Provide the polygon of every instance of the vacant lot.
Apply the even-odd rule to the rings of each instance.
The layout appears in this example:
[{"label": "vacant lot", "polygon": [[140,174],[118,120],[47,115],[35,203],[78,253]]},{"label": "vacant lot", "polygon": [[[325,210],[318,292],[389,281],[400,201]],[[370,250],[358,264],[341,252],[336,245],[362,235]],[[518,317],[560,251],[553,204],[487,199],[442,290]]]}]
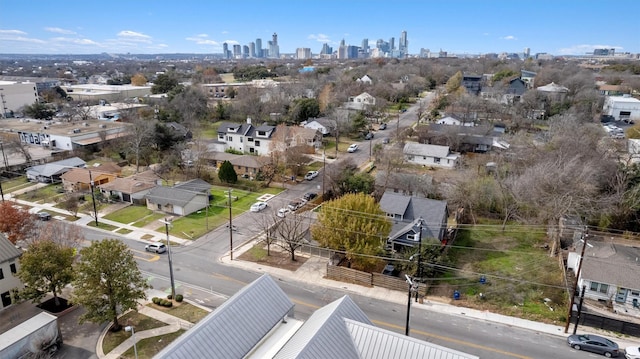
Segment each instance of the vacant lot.
[{"label": "vacant lot", "polygon": [[545,228],[541,226],[508,225],[502,232],[500,222],[484,221],[474,226],[463,227],[449,253],[451,264],[441,271],[440,277],[433,281],[429,295],[445,296],[451,298],[456,290],[461,294],[461,304],[530,319],[556,323],[564,321],[566,313],[566,292],[564,288],[562,271],[556,257],[549,257],[549,251],[545,247],[546,241]]}]

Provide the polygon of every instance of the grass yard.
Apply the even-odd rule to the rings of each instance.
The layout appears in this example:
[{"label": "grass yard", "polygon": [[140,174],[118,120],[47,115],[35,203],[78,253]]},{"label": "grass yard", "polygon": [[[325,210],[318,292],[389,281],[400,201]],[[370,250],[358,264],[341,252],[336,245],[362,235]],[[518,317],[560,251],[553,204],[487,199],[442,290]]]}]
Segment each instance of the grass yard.
[{"label": "grass yard", "polygon": [[[458,290],[462,295],[463,305],[485,309],[529,319],[553,323],[565,321],[566,293],[563,287],[562,272],[556,257],[549,257],[548,250],[544,248],[546,241],[545,228],[516,225],[508,225],[503,233],[500,221],[485,220],[477,225],[460,230],[454,246],[449,252],[452,266],[461,270],[447,272],[432,285],[430,294],[446,296],[450,298],[454,290]],[[550,310],[545,303],[545,298],[551,299],[550,305],[554,310]],[[487,283],[480,283],[481,276],[485,277]]]},{"label": "grass yard", "polygon": [[151,303],[149,303],[146,305],[157,310],[162,311],[174,316],[193,323],[197,323],[206,316],[209,312],[203,309],[184,301],[180,303],[174,302],[173,306],[169,308]]},{"label": "grass yard", "polygon": [[118,228],[118,227],[108,224],[99,221],[98,219],[98,225],[96,226],[95,220],[93,220],[87,224],[88,226],[96,228],[96,227],[102,229],[110,231],[112,231]]},{"label": "grass yard", "polygon": [[126,224],[138,221],[139,219],[154,213],[146,207],[141,206],[132,205],[121,209],[104,216],[105,219],[107,219]]},{"label": "grass yard", "polygon": [[2,182],[2,187],[5,194],[31,186],[34,183],[29,182],[26,177],[27,176],[21,176],[8,180]]},{"label": "grass yard", "polygon": [[59,185],[52,184],[41,188],[34,190],[26,192],[15,197],[19,199],[32,202],[41,203],[54,203],[64,198],[64,193],[58,193]]},{"label": "grass yard", "polygon": [[[158,328],[167,325],[167,324],[150,317],[141,314],[135,311],[131,311],[121,316],[118,320],[123,327],[130,325],[134,327],[136,332],[140,332],[144,330]],[[108,331],[103,340],[103,349],[104,353],[108,353],[111,351],[131,336],[131,333],[127,332],[123,329],[117,332]]]},{"label": "grass yard", "polygon": [[[142,359],[152,358],[173,341],[185,332],[185,330],[181,329],[178,331],[164,335],[139,340],[137,344],[137,358]],[[122,354],[120,358],[132,359],[136,358],[135,355],[134,348],[132,347]]]}]

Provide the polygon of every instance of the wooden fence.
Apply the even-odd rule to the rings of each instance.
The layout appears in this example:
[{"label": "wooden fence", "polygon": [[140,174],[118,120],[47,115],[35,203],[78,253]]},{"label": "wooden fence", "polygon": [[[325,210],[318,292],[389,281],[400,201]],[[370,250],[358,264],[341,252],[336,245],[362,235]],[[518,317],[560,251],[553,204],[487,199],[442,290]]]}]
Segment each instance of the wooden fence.
[{"label": "wooden fence", "polygon": [[[403,291],[408,291],[409,289],[408,284],[405,279],[378,273],[368,273],[345,267],[327,264],[327,278],[349,283],[372,287],[373,286],[385,288],[392,290]],[[424,283],[418,283],[418,292],[422,296],[427,290],[427,285]]]}]

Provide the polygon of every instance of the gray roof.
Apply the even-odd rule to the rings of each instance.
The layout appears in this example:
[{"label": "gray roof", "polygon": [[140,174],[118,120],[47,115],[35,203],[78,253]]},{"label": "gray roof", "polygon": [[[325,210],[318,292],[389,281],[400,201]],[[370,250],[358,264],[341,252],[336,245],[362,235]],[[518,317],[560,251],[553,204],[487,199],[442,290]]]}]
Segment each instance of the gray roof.
[{"label": "gray roof", "polygon": [[160,204],[163,206],[170,204],[176,205],[182,207],[189,203],[192,199],[198,195],[201,195],[201,193],[176,188],[161,186],[157,186],[145,195],[145,199],[147,199],[151,202],[156,204]]},{"label": "gray roof", "polygon": [[0,263],[8,262],[17,258],[22,255],[22,251],[9,241],[4,234],[0,233]]},{"label": "gray roof", "polygon": [[581,277],[586,280],[618,286],[619,287],[640,290],[640,264],[637,260],[640,256],[640,248],[609,243],[604,243],[592,240],[588,243],[594,246],[586,249],[581,271]]},{"label": "gray roof", "polygon": [[250,352],[269,332],[272,328],[282,321],[284,317],[291,313],[294,305],[283,291],[269,275],[265,274],[242,289],[185,333],[170,344],[153,358],[191,359],[196,358],[242,358]]},{"label": "gray roof", "polygon": [[291,358],[341,358],[345,359],[352,358],[356,359],[360,358],[345,324],[345,318],[372,325],[365,313],[347,296],[343,297],[317,310],[302,326],[296,333],[283,347],[274,358],[278,359]]},{"label": "gray roof", "polygon": [[396,194],[391,192],[385,192],[380,200],[380,207],[383,212],[391,214],[396,214],[404,216],[411,201],[412,197],[408,196],[404,196],[400,194]]},{"label": "gray roof", "polygon": [[345,324],[353,342],[359,354],[358,359],[381,359],[392,358],[415,359],[479,359],[478,357],[407,336],[401,334],[378,328],[372,325],[357,321],[345,319]]},{"label": "gray roof", "polygon": [[35,166],[27,168],[26,171],[30,174],[34,176],[38,176],[51,177],[51,176],[61,174],[72,168],[82,167],[86,165],[85,161],[77,157],[73,157],[68,159],[63,160]]},{"label": "gray roof", "polygon": [[206,193],[211,190],[211,184],[201,179],[193,179],[188,181],[179,183],[173,186],[173,188],[191,191],[193,192]]},{"label": "gray roof", "polygon": [[446,158],[450,153],[449,146],[443,146],[426,144],[414,143],[406,143],[402,153],[409,155],[427,156],[432,157]]},{"label": "gray roof", "polygon": [[[245,135],[254,127],[250,124],[242,123],[224,122],[219,126],[218,131],[218,133],[236,133],[244,135]],[[238,128],[240,129],[236,132],[229,131],[230,128]]]},{"label": "gray roof", "polygon": [[[386,213],[393,214],[399,214],[403,216],[403,220],[394,222],[389,238],[394,238],[411,230],[417,233],[419,230],[419,225],[416,221],[421,217],[423,220],[423,238],[436,238],[441,240],[440,235],[442,227],[442,221],[448,214],[447,202],[438,200],[408,196],[392,192],[385,192],[380,201],[381,210]],[[410,222],[408,226],[406,222]]]}]

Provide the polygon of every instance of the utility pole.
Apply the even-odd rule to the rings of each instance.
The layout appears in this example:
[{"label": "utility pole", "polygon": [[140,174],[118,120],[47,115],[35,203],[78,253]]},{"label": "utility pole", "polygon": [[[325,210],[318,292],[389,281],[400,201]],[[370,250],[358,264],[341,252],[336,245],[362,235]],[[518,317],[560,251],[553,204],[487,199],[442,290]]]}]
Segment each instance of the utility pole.
[{"label": "utility pole", "polygon": [[407,275],[405,275],[406,279],[406,281],[408,284],[408,293],[407,312],[405,330],[405,336],[409,336],[410,328],[410,324],[409,326],[410,320],[411,298],[412,291],[414,288],[414,283],[411,278]]},{"label": "utility pole", "polygon": [[229,212],[229,229],[230,249],[230,259],[232,262],[233,258],[233,235],[232,214],[231,190],[231,188],[229,188],[228,192]]},{"label": "utility pole", "polygon": [[98,221],[97,208],[95,199],[94,188],[94,182],[93,182],[91,170],[89,170],[89,173],[90,187],[92,199],[94,212],[95,222],[96,227],[100,226],[99,225]]},{"label": "utility pole", "polygon": [[578,283],[580,276],[584,255],[587,244],[588,228],[585,228],[581,237],[583,244],[579,260],[578,268],[576,274],[576,282],[573,288],[570,299],[570,303],[568,311],[566,323],[564,332],[567,333],[569,327],[572,314],[575,297],[577,293]]},{"label": "utility pole", "polygon": [[322,184],[322,201],[326,200],[325,199],[325,183],[326,165],[326,147],[327,146],[323,147],[323,165]]},{"label": "utility pole", "polygon": [[580,320],[582,309],[583,302],[586,289],[586,286],[584,285],[583,284],[582,289],[580,299],[577,310],[577,315],[576,322],[574,326],[573,333],[575,336],[577,329],[578,325]]},{"label": "utility pole", "polygon": [[172,299],[175,299],[175,285],[173,272],[172,261],[172,255],[170,242],[169,235],[169,227],[170,223],[168,219],[166,218],[165,217],[164,221],[160,221],[165,224],[166,238],[169,265],[170,275],[171,291]]},{"label": "utility pole", "polygon": [[[422,281],[422,255],[421,246],[422,242],[423,224],[423,220],[421,216],[418,221],[419,221],[419,247],[418,256],[417,281]],[[419,292],[420,291],[416,289],[415,294],[415,301],[418,302]],[[415,277],[414,280],[416,280]]]}]

